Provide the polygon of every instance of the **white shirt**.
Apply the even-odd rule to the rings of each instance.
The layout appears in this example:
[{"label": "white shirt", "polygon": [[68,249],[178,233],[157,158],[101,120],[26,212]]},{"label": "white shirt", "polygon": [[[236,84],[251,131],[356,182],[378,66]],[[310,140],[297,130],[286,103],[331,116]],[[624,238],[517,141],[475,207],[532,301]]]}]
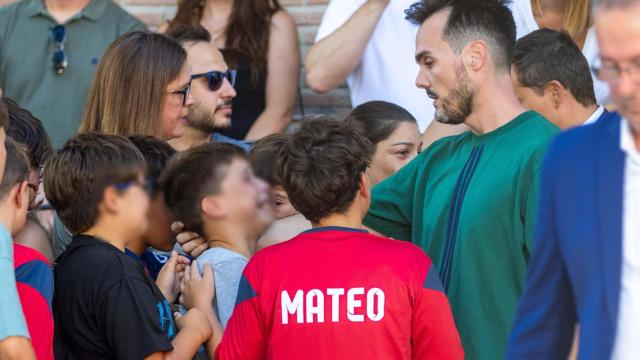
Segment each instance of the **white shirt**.
[{"label": "white shirt", "polygon": [[640,342],[638,337],[640,333],[640,152],[636,147],[628,120],[623,119],[621,125],[621,149],[626,155],[624,176],[623,209],[623,233],[622,252],[621,287],[617,326],[617,332],[612,355],[612,359],[617,360],[638,358],[640,351]]},{"label": "white shirt", "polygon": [[[415,38],[419,27],[406,20],[404,10],[408,9],[416,0],[392,0],[382,14],[357,68],[348,76],[347,81],[350,90],[352,105],[357,106],[365,102],[375,100],[383,100],[402,106],[416,118],[420,131],[424,131],[434,117],[434,106],[425,91],[416,87],[415,82],[420,67],[415,62]],[[329,3],[316,36],[316,42],[326,37],[342,26],[367,0],[333,0]]]},{"label": "white shirt", "polygon": [[599,105],[594,113],[587,119],[583,125],[587,125],[595,123],[602,115],[603,114],[605,109],[604,107],[605,106]]},{"label": "white shirt", "polygon": [[[517,30],[517,39],[518,39],[540,28],[534,18],[531,2],[531,0],[514,0],[510,6],[513,14]],[[587,60],[590,67],[592,68],[600,66],[599,48],[597,42],[595,29],[592,27],[588,31],[582,51],[583,54]],[[608,85],[604,82],[598,79],[592,71],[592,75],[597,103],[605,105],[611,103],[610,92]]]}]

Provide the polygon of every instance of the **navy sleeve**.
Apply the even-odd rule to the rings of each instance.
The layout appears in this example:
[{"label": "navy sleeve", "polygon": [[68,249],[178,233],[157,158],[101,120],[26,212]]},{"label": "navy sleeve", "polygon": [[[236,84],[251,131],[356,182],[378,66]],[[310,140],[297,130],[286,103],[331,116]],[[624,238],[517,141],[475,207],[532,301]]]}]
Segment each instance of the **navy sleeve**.
[{"label": "navy sleeve", "polygon": [[569,353],[577,317],[572,290],[560,250],[556,222],[558,216],[555,205],[556,195],[553,182],[563,170],[560,166],[556,166],[554,160],[562,151],[554,141],[548,152],[541,171],[538,216],[533,243],[533,255],[530,261],[526,286],[517,309],[515,324],[510,336],[506,359],[566,359]]}]

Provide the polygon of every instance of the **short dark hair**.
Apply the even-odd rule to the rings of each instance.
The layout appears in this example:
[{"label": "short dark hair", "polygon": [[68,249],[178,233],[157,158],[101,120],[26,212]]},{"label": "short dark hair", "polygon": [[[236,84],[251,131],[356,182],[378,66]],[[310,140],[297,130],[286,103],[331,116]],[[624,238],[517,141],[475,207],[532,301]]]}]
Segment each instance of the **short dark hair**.
[{"label": "short dark hair", "polygon": [[466,45],[478,39],[484,40],[490,48],[490,55],[497,68],[508,71],[516,39],[516,27],[511,10],[507,7],[508,1],[504,0],[422,0],[413,4],[405,11],[406,19],[415,24],[420,25],[428,18],[439,12],[450,10],[450,14],[443,30],[443,37],[449,44],[454,52],[459,54]]},{"label": "short dark hair", "polygon": [[29,159],[27,154],[27,150],[24,145],[19,143],[10,137],[7,137],[5,142],[6,154],[6,162],[4,175],[0,184],[0,199],[4,199],[15,185],[28,180],[29,172]]},{"label": "short dark hair", "polygon": [[582,106],[588,106],[596,104],[596,100],[593,82],[589,65],[581,50],[575,43],[568,33],[547,29],[539,29],[523,37],[517,41],[512,63],[513,68],[520,84],[525,87],[530,88],[538,94],[542,95],[546,86],[553,80],[560,82]]},{"label": "short dark hair", "polygon": [[13,100],[7,97],[2,97],[2,102],[6,105],[9,115],[9,126],[7,130],[7,136],[11,137],[18,142],[23,144],[28,148],[28,152],[31,168],[38,168],[43,167],[46,161],[51,157],[52,153],[51,141],[41,121],[37,118],[29,111],[21,107]]},{"label": "short dark hair", "polygon": [[203,27],[199,25],[177,25],[167,31],[166,35],[174,39],[182,44],[189,42],[211,42],[211,36],[209,32]]},{"label": "short dark hair", "polygon": [[178,152],[166,142],[151,136],[143,135],[133,135],[128,137],[141,153],[145,159],[147,167],[147,179],[153,183],[153,190],[152,195],[156,195],[160,187],[159,180],[164,169],[168,163],[169,160]]},{"label": "short dark hair", "polygon": [[92,132],[85,132],[77,135],[70,139],[58,153],[54,155],[45,167],[44,182],[45,192],[51,205],[69,231],[74,234],[82,233],[94,226],[99,215],[98,210],[99,205],[102,200],[104,191],[109,185],[137,180],[140,175],[146,175],[146,164],[143,156],[133,143],[125,137]]},{"label": "short dark hair", "polygon": [[185,228],[196,233],[203,234],[201,200],[208,195],[218,194],[221,189],[221,185],[227,174],[228,167],[235,158],[247,159],[247,154],[243,149],[231,144],[216,142],[191,148],[178,154],[170,160],[161,178],[166,204],[175,220],[182,222]]},{"label": "short dark hair", "polygon": [[371,142],[354,128],[351,124],[324,117],[303,121],[299,128],[288,137],[284,145],[278,168],[283,187],[295,209],[299,211],[310,221],[315,223],[333,213],[344,213],[353,202],[360,187],[361,176],[369,166],[374,147]]},{"label": "short dark hair", "polygon": [[9,116],[8,111],[6,107],[3,102],[0,102],[0,128],[4,128],[5,130],[8,128],[9,124]]},{"label": "short dark hair", "polygon": [[403,122],[409,122],[417,124],[416,120],[407,110],[400,106],[386,101],[371,101],[362,104],[354,108],[345,120],[361,130],[361,133],[367,137],[371,143],[375,144],[388,138],[398,127]]},{"label": "short dark hair", "polygon": [[287,134],[272,134],[254,143],[249,156],[252,167],[255,175],[267,181],[272,187],[277,186],[282,186],[280,178],[278,175],[278,161],[287,138]]}]

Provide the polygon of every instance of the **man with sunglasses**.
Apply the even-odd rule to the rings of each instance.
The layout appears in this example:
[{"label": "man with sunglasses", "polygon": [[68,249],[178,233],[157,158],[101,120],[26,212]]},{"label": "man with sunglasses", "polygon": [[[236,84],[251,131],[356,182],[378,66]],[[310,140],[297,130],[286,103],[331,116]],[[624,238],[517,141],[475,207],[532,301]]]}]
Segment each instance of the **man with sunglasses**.
[{"label": "man with sunglasses", "polygon": [[126,12],[112,1],[94,0],[21,0],[0,9],[0,89],[24,108],[28,109],[42,121],[53,142],[54,147],[60,147],[77,130],[93,75],[96,67],[108,46],[120,35],[127,32],[145,28],[144,24]]},{"label": "man with sunglasses", "polygon": [[186,50],[192,70],[191,94],[196,101],[190,109],[184,134],[179,138],[169,142],[176,150],[181,151],[199,145],[211,142],[227,142],[241,147],[247,151],[250,151],[250,143],[230,138],[218,132],[231,126],[232,99],[237,95],[233,87],[235,80],[235,70],[229,70],[221,53],[210,41],[210,34],[203,27],[181,27],[170,31],[167,35],[179,41]]}]

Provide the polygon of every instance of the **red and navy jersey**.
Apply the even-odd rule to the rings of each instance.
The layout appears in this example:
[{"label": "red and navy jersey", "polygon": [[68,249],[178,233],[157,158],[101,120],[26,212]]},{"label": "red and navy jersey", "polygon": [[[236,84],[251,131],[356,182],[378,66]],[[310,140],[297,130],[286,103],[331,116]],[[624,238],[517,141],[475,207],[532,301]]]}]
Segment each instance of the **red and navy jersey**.
[{"label": "red and navy jersey", "polygon": [[269,247],[259,252],[252,258],[243,272],[235,308],[216,353],[218,359],[462,359],[464,355],[448,302],[430,259],[415,245],[372,235],[363,230],[333,227],[308,230],[289,241]]},{"label": "red and navy jersey", "polygon": [[53,273],[46,258],[39,251],[14,243],[14,265],[16,280],[16,286],[35,353],[38,360],[54,360],[53,347],[54,325],[52,313],[53,281]]}]

